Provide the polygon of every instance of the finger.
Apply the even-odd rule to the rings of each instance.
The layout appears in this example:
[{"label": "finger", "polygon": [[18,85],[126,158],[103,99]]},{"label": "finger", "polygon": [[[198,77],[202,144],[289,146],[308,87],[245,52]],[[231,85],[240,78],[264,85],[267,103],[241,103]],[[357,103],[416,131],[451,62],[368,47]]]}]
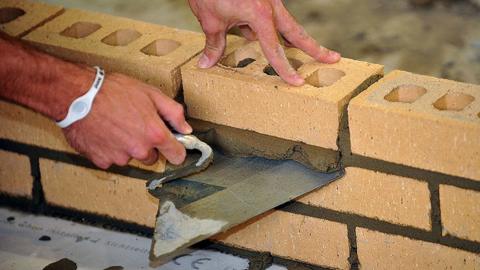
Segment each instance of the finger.
[{"label": "finger", "polygon": [[257,36],[256,35],[248,25],[240,25],[238,26],[242,34],[246,39],[250,41],[254,41],[257,40]]},{"label": "finger", "polygon": [[95,153],[97,154],[86,154],[87,158],[92,161],[95,165],[96,166],[100,168],[105,170],[109,168],[112,164],[107,158],[99,153]]},{"label": "finger", "polygon": [[160,118],[147,128],[147,134],[149,142],[152,146],[157,148],[159,152],[163,154],[168,161],[173,164],[177,165],[181,164],[184,160],[186,155],[186,151],[182,144],[177,141],[173,135]]},{"label": "finger", "polygon": [[130,160],[130,156],[125,153],[117,153],[112,157],[114,165],[122,166],[126,166]]},{"label": "finger", "polygon": [[268,15],[264,15],[264,17],[257,20],[253,26],[252,24],[253,29],[258,35],[260,44],[265,55],[268,60],[279,76],[288,83],[297,86],[304,85],[304,79],[298,75],[294,69],[290,65],[283,49],[280,44],[273,22],[271,14],[269,18]]},{"label": "finger", "polygon": [[287,40],[282,34],[281,37],[282,37],[284,46],[287,47],[292,48],[290,47],[295,47],[294,45],[289,42],[289,40]]},{"label": "finger", "polygon": [[183,106],[172,99],[161,93],[157,91],[151,91],[150,97],[151,97],[162,119],[166,120],[175,130],[183,134],[190,134],[193,130],[191,126],[186,122],[184,110]]},{"label": "finger", "polygon": [[209,68],[215,65],[219,61],[222,56],[225,49],[226,43],[226,28],[220,31],[216,31],[210,32],[204,29],[206,37],[206,44],[203,52],[199,60],[198,66],[201,68]]},{"label": "finger", "polygon": [[137,159],[140,161],[144,164],[147,165],[152,165],[158,161],[159,155],[158,150],[154,148],[149,151],[148,152],[147,156],[142,159]]},{"label": "finger", "polygon": [[335,63],[339,61],[341,57],[339,53],[330,50],[322,46],[319,46],[317,43],[293,17],[283,5],[282,1],[273,0],[275,22],[278,29],[282,34],[291,44],[300,49],[318,61],[325,63]]}]

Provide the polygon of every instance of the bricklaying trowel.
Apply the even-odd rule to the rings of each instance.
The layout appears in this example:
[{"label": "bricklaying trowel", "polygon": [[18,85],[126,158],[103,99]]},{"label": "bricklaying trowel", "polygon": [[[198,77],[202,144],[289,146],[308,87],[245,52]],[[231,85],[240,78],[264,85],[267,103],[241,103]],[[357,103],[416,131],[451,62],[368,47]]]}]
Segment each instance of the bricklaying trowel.
[{"label": "bricklaying trowel", "polygon": [[218,233],[222,232],[313,190],[329,183],[341,177],[344,173],[343,169],[330,173],[323,173],[309,169],[292,160],[270,160],[258,157],[247,158],[226,156],[215,151],[215,161],[208,170],[204,170],[213,162],[213,149],[193,135],[176,135],[177,139],[188,149],[195,149],[201,152],[201,156],[189,153],[185,165],[175,166],[147,182],[147,189],[154,196],[159,199],[159,205],[150,254],[151,266],[161,265],[178,255],[182,255],[187,248]]}]

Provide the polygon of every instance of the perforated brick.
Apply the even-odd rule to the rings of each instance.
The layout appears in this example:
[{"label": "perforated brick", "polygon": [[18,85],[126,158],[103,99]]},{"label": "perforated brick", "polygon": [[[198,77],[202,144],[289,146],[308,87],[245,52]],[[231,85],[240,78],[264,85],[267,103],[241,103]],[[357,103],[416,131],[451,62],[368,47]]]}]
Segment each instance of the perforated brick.
[{"label": "perforated brick", "polygon": [[108,72],[113,71],[122,73],[134,77],[159,88],[170,97],[176,96],[181,84],[180,66],[189,60],[201,51],[204,45],[203,35],[196,33],[132,20],[109,15],[79,10],[70,9],[23,38],[37,47],[49,53],[71,61],[92,65],[97,65],[105,68]]},{"label": "perforated brick", "polygon": [[28,32],[38,26],[59,14],[64,8],[60,6],[47,4],[35,1],[17,0],[2,0],[0,3],[0,30],[14,37],[20,37]]},{"label": "perforated brick", "polygon": [[480,180],[480,119],[478,115],[480,111],[480,86],[462,83],[399,71],[394,71],[352,100],[348,108],[352,151],[356,154],[423,169],[472,179]]},{"label": "perforated brick", "polygon": [[308,83],[301,87],[293,87],[282,81],[280,77],[266,73],[273,74],[257,43],[248,43],[242,39],[230,37],[225,57],[212,69],[199,69],[196,64],[198,59],[194,59],[182,68],[182,74],[185,100],[189,116],[194,118],[241,129],[257,131],[256,132],[325,148],[337,150],[337,140],[339,133],[339,124],[344,108],[353,94],[364,89],[382,74],[383,66],[343,58],[338,64],[329,65],[316,62],[297,49],[288,49],[286,53],[292,64]]}]

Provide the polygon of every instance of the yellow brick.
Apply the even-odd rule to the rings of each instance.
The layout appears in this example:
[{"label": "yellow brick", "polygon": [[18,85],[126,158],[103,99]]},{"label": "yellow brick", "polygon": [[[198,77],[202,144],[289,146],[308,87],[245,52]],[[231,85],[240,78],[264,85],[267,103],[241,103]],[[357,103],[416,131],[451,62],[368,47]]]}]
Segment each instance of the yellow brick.
[{"label": "yellow brick", "polygon": [[[262,71],[269,64],[262,54],[257,43],[246,43],[243,39],[229,38],[226,55],[220,64],[210,69],[201,69],[197,67],[197,58],[182,67],[182,74],[184,94],[189,116],[194,118],[237,128],[255,131],[259,133],[296,141],[300,141],[312,145],[337,150],[337,143],[339,124],[343,109],[353,93],[361,84],[372,76],[379,76],[383,71],[383,66],[346,59],[342,59],[338,64],[328,65],[316,62],[297,49],[290,49],[286,52],[288,57],[299,67],[298,72],[307,79],[307,84],[301,87],[294,87],[285,83],[277,76],[269,76]],[[257,60],[244,68],[237,68],[238,63],[249,58]]]},{"label": "yellow brick", "polygon": [[480,242],[480,192],[444,185],[440,185],[440,195],[441,215],[443,230],[443,235],[451,235],[475,241]]},{"label": "yellow brick", "polygon": [[53,20],[31,32],[24,39],[47,52],[65,59],[90,65],[98,65],[109,71],[119,72],[134,77],[159,88],[171,97],[176,96],[181,84],[180,66],[189,60],[201,51],[204,45],[203,35],[197,33],[160,26],[108,15],[78,10],[69,9]]},{"label": "yellow brick", "polygon": [[480,180],[480,119],[478,115],[480,111],[480,86],[461,83],[398,71],[394,71],[352,100],[349,106],[349,121],[352,151],[357,154],[396,163],[457,176]]},{"label": "yellow brick", "polygon": [[111,217],[121,220],[151,227],[154,227],[158,204],[158,200],[149,194],[145,186],[145,181],[101,171],[89,169],[49,160],[41,159],[40,164],[42,185],[47,203],[59,206]]},{"label": "yellow brick", "polygon": [[[0,121],[2,124],[2,128],[0,128],[0,138],[6,139],[32,145],[38,146],[49,149],[72,153],[77,153],[68,144],[60,128],[51,120],[45,117],[40,114],[20,106],[0,100]],[[163,172],[165,168],[165,160],[162,156],[158,162],[150,166],[144,165],[140,162],[133,160],[128,164],[132,166],[158,172]]]},{"label": "yellow brick", "polygon": [[0,3],[0,30],[14,37],[19,37],[48,20],[52,18],[63,10],[62,6],[51,5],[38,2],[22,0],[2,0]]},{"label": "yellow brick", "polygon": [[318,206],[338,211],[356,214],[399,224],[412,226],[427,230],[431,229],[430,214],[431,209],[430,196],[428,188],[428,184],[413,179],[386,174],[359,168],[351,167],[346,168],[346,175],[342,178],[330,184],[299,199],[300,202],[315,206]]},{"label": "yellow brick", "polygon": [[480,255],[448,247],[437,244],[410,239],[400,236],[391,235],[373,231],[362,228],[357,228],[357,239],[358,255],[362,269],[460,269],[480,269]]},{"label": "yellow brick", "polygon": [[33,178],[31,175],[31,171],[29,158],[26,156],[11,152],[0,150],[0,193],[5,193],[9,195],[23,197],[32,198]]},{"label": "yellow brick", "polygon": [[279,211],[271,211],[243,224],[238,226],[225,233],[218,235],[215,239],[230,245],[260,251],[269,252],[275,255],[318,265],[344,269],[349,268],[348,258],[349,254],[349,248],[346,225],[311,217],[305,216]]}]

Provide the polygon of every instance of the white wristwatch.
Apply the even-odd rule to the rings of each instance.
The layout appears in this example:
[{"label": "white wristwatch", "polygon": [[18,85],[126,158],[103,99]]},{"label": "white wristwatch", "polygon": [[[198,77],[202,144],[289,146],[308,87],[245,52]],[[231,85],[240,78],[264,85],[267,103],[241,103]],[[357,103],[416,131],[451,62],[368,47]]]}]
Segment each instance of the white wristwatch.
[{"label": "white wristwatch", "polygon": [[66,117],[62,120],[56,123],[60,128],[65,128],[78,121],[86,117],[90,111],[95,97],[99,91],[103,83],[105,76],[104,70],[96,66],[96,76],[94,81],[91,87],[87,93],[78,98],[74,100],[70,106]]}]

